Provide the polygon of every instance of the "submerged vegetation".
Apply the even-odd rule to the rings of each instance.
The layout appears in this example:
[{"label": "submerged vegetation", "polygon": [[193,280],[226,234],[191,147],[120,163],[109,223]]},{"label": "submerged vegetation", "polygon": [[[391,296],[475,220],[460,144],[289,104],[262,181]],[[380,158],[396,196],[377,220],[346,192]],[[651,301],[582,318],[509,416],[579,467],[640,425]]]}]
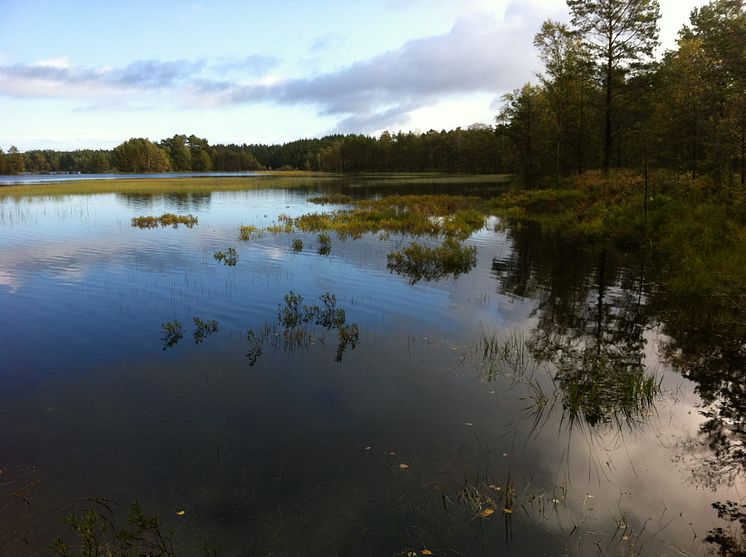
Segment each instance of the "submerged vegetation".
[{"label": "submerged vegetation", "polygon": [[[137,500],[131,504],[126,528],[118,525],[115,510],[116,503],[109,501],[89,500],[90,507],[78,515],[73,514],[67,517],[65,522],[78,538],[75,544],[69,545],[61,538],[55,538],[49,549],[58,557],[76,557],[119,556],[126,557],[144,555],[164,557],[176,557],[177,553],[174,540],[175,532],[164,532],[159,516],[146,516]],[[210,554],[205,550],[204,555]]]},{"label": "submerged vegetation", "polygon": [[318,244],[319,244],[318,251],[319,255],[328,255],[331,251],[331,239],[328,233],[323,232],[317,236]]},{"label": "submerged vegetation", "polygon": [[247,332],[248,351],[246,355],[250,367],[254,366],[263,352],[263,346],[268,343],[276,348],[278,339],[282,340],[282,347],[286,350],[294,350],[298,348],[308,349],[312,345],[325,343],[324,335],[313,327],[316,326],[327,331],[337,330],[338,341],[335,361],[341,362],[344,354],[348,347],[355,348],[359,340],[359,328],[357,324],[347,324],[345,309],[337,307],[336,296],[326,292],[320,296],[321,306],[317,305],[309,306],[304,304],[302,296],[291,291],[283,297],[283,303],[278,306],[276,324],[266,324],[256,333],[253,329]]},{"label": "submerged vegetation", "polygon": [[243,241],[248,241],[258,236],[260,230],[256,226],[250,225],[244,225],[239,228],[239,239]]},{"label": "submerged vegetation", "polygon": [[209,320],[205,321],[194,315],[193,320],[195,328],[193,335],[194,341],[196,344],[200,344],[204,341],[206,337],[217,332],[218,332],[218,322],[215,320]]},{"label": "submerged vegetation", "polygon": [[179,224],[184,224],[187,228],[191,228],[197,224],[198,224],[198,218],[190,214],[188,215],[178,215],[171,213],[165,213],[159,217],[151,216],[141,216],[132,218],[132,226],[139,228],[155,228],[159,226],[163,227],[170,226],[174,228],[178,228]]},{"label": "submerged vegetation", "polygon": [[232,247],[230,247],[224,252],[220,250],[213,253],[213,258],[217,261],[223,262],[224,265],[229,266],[234,266],[237,264],[239,257],[237,250]]},{"label": "submerged vegetation", "polygon": [[175,320],[173,321],[167,322],[162,325],[163,335],[162,339],[163,343],[163,349],[165,350],[177,344],[183,337],[184,333],[181,321]]}]

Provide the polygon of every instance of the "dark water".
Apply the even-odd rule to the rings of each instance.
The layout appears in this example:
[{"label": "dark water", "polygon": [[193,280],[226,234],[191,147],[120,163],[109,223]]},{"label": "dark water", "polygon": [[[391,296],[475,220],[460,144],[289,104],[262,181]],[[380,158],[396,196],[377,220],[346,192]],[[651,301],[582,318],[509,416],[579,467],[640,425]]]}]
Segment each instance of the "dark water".
[{"label": "dark water", "polygon": [[[318,210],[301,190],[263,190],[174,197],[104,195],[0,201],[0,382],[0,555],[43,555],[56,535],[74,546],[76,535],[61,522],[66,515],[108,505],[121,525],[131,502],[137,500],[148,515],[157,515],[181,555],[199,555],[205,543],[222,555],[402,555],[427,549],[438,555],[703,555],[719,547],[704,540],[716,528],[733,526],[719,518],[711,504],[744,499],[744,325],[726,301],[674,299],[666,295],[662,263],[568,243],[526,225],[509,226],[492,218],[466,242],[479,250],[476,268],[456,279],[415,283],[386,269],[386,254],[412,240],[396,236],[342,241],[332,234],[331,253],[320,256],[315,234],[266,234],[243,243],[237,239],[239,225],[269,226],[280,212],[293,216]],[[290,290],[312,305],[329,292],[359,330],[359,342],[338,355],[338,331],[309,323],[300,342],[288,342],[276,316]],[[131,217],[166,212],[197,215],[198,226],[141,230],[130,226]],[[503,358],[485,358],[485,339],[495,334],[502,345],[516,346]],[[218,331],[195,343],[194,317],[219,322]],[[181,321],[184,337],[164,350],[164,322]],[[247,330],[268,332],[253,366]],[[215,260],[212,253],[234,247],[239,257],[234,267]],[[633,388],[647,378],[655,387],[648,399]],[[292,239],[303,239],[303,252],[293,253]],[[369,187],[366,196],[394,191]]]}]

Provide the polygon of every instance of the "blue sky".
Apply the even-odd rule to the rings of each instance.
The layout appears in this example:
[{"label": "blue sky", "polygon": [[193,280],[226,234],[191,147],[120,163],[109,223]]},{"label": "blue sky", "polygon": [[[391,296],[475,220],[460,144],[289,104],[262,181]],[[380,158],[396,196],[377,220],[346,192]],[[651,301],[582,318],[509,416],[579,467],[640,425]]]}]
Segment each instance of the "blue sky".
[{"label": "blue sky", "polygon": [[[540,68],[531,42],[543,19],[569,20],[564,1],[476,0],[287,0],[255,1],[0,0],[0,147],[69,149],[113,146],[130,137],[147,137],[156,140],[178,133],[195,134],[215,143],[272,143],[339,132],[377,134],[384,130],[449,129],[478,122],[492,123],[501,95],[532,79]],[[704,2],[696,0],[661,0],[661,40],[669,48],[692,8]]]}]

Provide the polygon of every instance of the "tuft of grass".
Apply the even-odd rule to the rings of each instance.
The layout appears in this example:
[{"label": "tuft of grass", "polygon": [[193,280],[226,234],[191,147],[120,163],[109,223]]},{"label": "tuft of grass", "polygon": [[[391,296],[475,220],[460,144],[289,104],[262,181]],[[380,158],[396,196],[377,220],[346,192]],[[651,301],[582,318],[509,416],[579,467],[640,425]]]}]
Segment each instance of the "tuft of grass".
[{"label": "tuft of grass", "polygon": [[193,320],[195,327],[193,335],[194,341],[196,344],[200,344],[204,341],[206,337],[217,332],[218,330],[218,322],[215,320],[209,320],[205,321],[194,315]]},{"label": "tuft of grass", "polygon": [[298,253],[302,251],[303,249],[303,242],[301,239],[297,238],[292,240],[292,248],[293,252]]},{"label": "tuft of grass", "polygon": [[174,228],[178,228],[179,224],[184,224],[187,228],[191,228],[197,224],[198,224],[198,218],[190,214],[182,216],[171,213],[165,213],[159,217],[151,216],[141,216],[132,218],[131,223],[133,227],[144,228],[155,228],[160,225],[161,227],[170,226]]},{"label": "tuft of grass", "polygon": [[347,204],[351,202],[352,198],[348,195],[336,193],[312,197],[307,200],[311,203],[321,205],[330,204]]},{"label": "tuft of grass", "polygon": [[482,329],[480,339],[472,348],[478,359],[482,377],[489,382],[493,381],[499,377],[511,377],[516,382],[530,375],[531,371],[535,370],[536,364],[531,355],[525,339],[525,334],[521,331],[513,331],[501,337],[497,332],[488,332]]},{"label": "tuft of grass", "polygon": [[317,238],[319,243],[318,252],[321,255],[328,255],[331,251],[331,239],[328,233],[320,233]]},{"label": "tuft of grass", "polygon": [[164,342],[163,351],[175,345],[183,338],[184,333],[181,321],[176,320],[175,320],[162,324],[163,335],[161,340]]},{"label": "tuft of grass", "polygon": [[221,251],[217,251],[212,255],[215,260],[223,262],[227,266],[235,266],[237,263],[239,258],[238,253],[236,249],[230,246],[225,252]]},{"label": "tuft of grass", "polygon": [[256,226],[250,225],[246,225],[239,228],[239,239],[243,241],[248,241],[255,237],[259,235],[259,230]]}]

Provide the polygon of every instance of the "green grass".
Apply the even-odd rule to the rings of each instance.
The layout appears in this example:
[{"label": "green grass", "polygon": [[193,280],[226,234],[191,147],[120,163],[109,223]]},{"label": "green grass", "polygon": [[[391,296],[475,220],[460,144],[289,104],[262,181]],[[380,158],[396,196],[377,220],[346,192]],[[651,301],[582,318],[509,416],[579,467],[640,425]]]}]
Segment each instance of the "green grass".
[{"label": "green grass", "polygon": [[342,238],[358,238],[367,233],[377,233],[381,232],[436,237],[441,236],[464,239],[484,225],[484,201],[477,197],[450,195],[393,195],[376,199],[354,201],[354,208],[321,213],[310,213],[294,218],[283,215],[278,216],[279,224],[267,230],[274,232],[298,230],[309,233],[334,231]]},{"label": "green grass", "polygon": [[151,228],[170,226],[174,228],[178,228],[179,224],[184,224],[188,229],[198,224],[198,218],[190,214],[188,215],[178,215],[171,213],[165,213],[159,217],[151,216],[141,216],[132,218],[131,223],[133,227],[142,228]]},{"label": "green grass", "polygon": [[361,174],[357,175],[313,172],[294,171],[292,172],[268,172],[253,176],[163,178],[145,179],[137,178],[97,179],[38,184],[0,186],[0,198],[5,197],[21,198],[27,197],[118,193],[125,194],[159,195],[178,193],[205,193],[223,191],[238,191],[277,188],[291,188],[306,187],[342,181],[358,185],[452,184],[491,184],[500,185],[509,183],[510,177],[505,175],[461,175],[438,173],[403,173]]},{"label": "green grass", "polygon": [[235,177],[215,177],[138,179],[132,178],[70,181],[54,183],[2,186],[0,190],[0,198],[5,197],[19,198],[45,196],[100,194],[116,193],[127,194],[158,195],[180,193],[205,193],[223,191],[238,191],[280,188],[294,188],[320,184],[339,179],[337,175],[317,173],[277,173],[264,175]]}]

